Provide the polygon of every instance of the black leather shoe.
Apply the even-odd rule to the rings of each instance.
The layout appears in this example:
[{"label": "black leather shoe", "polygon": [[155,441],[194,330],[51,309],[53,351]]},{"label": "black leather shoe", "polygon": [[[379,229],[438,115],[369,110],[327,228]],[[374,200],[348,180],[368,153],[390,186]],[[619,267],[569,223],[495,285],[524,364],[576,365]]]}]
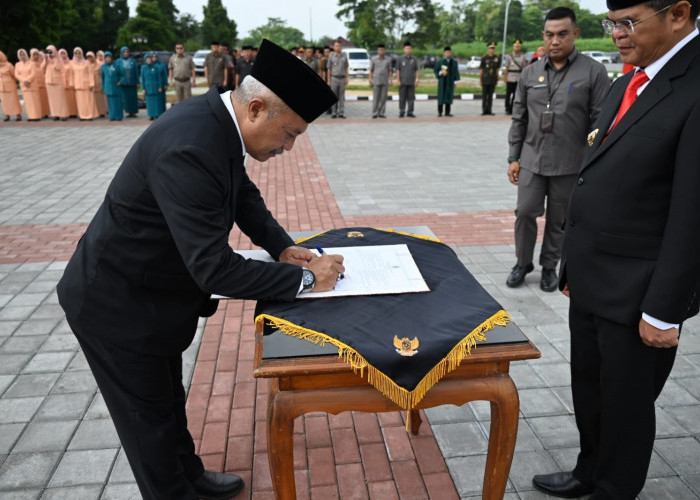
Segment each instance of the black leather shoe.
[{"label": "black leather shoe", "polygon": [[506,281],[506,285],[512,288],[519,287],[524,281],[525,275],[534,270],[534,265],[531,263],[526,266],[520,266],[516,264],[513,268]]},{"label": "black leather shoe", "polygon": [[593,493],[593,486],[585,485],[579,481],[574,477],[572,472],[560,472],[542,475],[535,475],[532,481],[534,486],[539,490],[553,496],[565,498],[576,498]]},{"label": "black leather shoe", "polygon": [[551,292],[555,291],[558,287],[558,277],[554,269],[543,268],[542,270],[540,286],[541,289],[546,292]]},{"label": "black leather shoe", "polygon": [[233,497],[242,491],[244,484],[243,480],[237,475],[223,473],[205,470],[202,476],[192,483],[196,492],[201,499],[210,500],[225,500]]}]

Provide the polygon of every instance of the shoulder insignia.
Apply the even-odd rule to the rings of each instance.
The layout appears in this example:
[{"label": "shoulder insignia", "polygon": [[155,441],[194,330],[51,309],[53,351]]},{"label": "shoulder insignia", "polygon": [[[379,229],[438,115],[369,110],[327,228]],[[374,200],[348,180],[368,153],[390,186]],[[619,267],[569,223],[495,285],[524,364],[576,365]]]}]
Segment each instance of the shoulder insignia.
[{"label": "shoulder insignia", "polygon": [[417,349],[419,345],[419,341],[416,336],[412,341],[406,337],[399,339],[396,334],[393,341],[396,348],[397,353],[403,356],[413,356],[418,352]]}]

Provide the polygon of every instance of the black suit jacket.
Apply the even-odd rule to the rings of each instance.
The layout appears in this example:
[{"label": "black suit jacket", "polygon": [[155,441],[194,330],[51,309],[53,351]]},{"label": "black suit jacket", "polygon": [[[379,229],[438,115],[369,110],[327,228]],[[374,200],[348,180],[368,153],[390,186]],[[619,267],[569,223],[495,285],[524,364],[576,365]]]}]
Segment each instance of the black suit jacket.
[{"label": "black suit jacket", "polygon": [[283,249],[294,243],[269,212],[258,190],[245,171],[240,138],[232,118],[221,100],[218,89],[214,88],[205,95],[184,101],[162,116],[144,132],[128,153],[107,190],[105,199],[78,245],[58,286],[59,300],[74,331],[84,335],[95,335],[134,349],[167,354],[180,352],[189,345],[195,332],[198,317],[212,315],[218,303],[209,299],[211,293],[246,299],[294,299],[301,282],[301,268],[283,263],[264,263],[245,260],[231,249],[227,240],[234,223],[258,245],[277,258]]},{"label": "black suit jacket", "polygon": [[604,136],[617,112],[631,74],[619,79],[612,87],[596,125],[597,135],[583,162],[578,181],[572,194],[567,222],[560,286],[568,282],[573,300],[593,313],[624,324],[637,324],[643,312],[666,322],[679,323],[698,312],[698,292],[700,277],[700,37],[695,37],[670,60],[653,79],[605,141]]}]

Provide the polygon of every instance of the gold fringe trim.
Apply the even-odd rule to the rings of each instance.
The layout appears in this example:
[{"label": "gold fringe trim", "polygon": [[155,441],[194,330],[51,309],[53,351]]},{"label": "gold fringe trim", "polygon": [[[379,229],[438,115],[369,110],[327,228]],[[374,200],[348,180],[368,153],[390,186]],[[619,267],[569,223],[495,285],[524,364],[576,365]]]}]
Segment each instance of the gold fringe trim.
[{"label": "gold fringe trim", "polygon": [[[374,228],[375,230],[399,234],[416,238],[435,242],[442,243],[440,239],[430,236],[407,232],[397,230],[388,228]],[[312,235],[296,239],[295,243],[299,244],[307,241],[329,232],[330,231],[323,231]]]},{"label": "gold fringe trim", "polygon": [[505,310],[500,310],[475,328],[465,337],[437,364],[426,374],[413,391],[409,391],[399,386],[390,378],[374,366],[370,365],[362,355],[346,344],[326,334],[301,327],[284,319],[264,314],[257,316],[255,321],[260,331],[267,320],[271,326],[290,336],[314,343],[324,345],[328,343],[338,348],[338,355],[351,366],[353,370],[363,376],[366,368],[368,382],[397,405],[406,410],[411,410],[421,401],[430,388],[446,375],[458,367],[464,358],[471,354],[471,349],[476,347],[477,341],[486,341],[485,332],[492,330],[496,325],[505,327],[512,319]]}]

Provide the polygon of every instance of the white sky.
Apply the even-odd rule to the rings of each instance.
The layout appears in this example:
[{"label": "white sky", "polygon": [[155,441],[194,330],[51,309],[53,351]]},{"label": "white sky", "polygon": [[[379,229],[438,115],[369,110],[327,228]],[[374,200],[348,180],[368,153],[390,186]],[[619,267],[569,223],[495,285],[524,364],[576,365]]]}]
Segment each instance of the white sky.
[{"label": "white sky", "polygon": [[[255,0],[251,2],[246,2],[239,0],[221,0],[227,11],[228,17],[236,21],[240,38],[247,36],[250,30],[266,24],[269,17],[277,17],[286,21],[286,25],[301,30],[307,38],[318,39],[325,35],[333,37],[346,35],[347,30],[343,23],[336,18],[334,14],[338,11],[337,0]],[[207,4],[207,0],[174,0],[174,4],[181,13],[190,13],[197,19],[201,21],[203,17],[202,7]],[[607,12],[605,0],[579,0],[581,7],[596,13]],[[138,0],[128,0],[131,15],[135,15],[135,10]],[[444,0],[440,2],[448,8],[452,4],[452,0]]]}]

